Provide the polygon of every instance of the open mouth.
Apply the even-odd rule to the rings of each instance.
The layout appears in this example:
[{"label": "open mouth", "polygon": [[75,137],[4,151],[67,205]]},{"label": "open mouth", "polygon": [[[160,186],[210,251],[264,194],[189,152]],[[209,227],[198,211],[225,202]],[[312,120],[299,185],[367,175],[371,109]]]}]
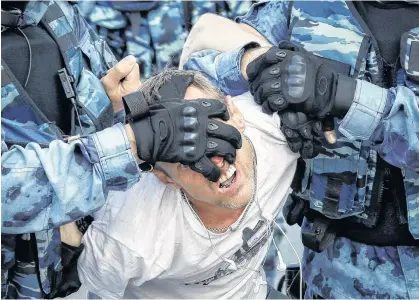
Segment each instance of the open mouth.
[{"label": "open mouth", "polygon": [[234,165],[230,165],[227,171],[222,175],[221,176],[219,181],[220,181],[219,187],[222,188],[226,189],[232,185],[233,184],[236,177],[236,168]]}]

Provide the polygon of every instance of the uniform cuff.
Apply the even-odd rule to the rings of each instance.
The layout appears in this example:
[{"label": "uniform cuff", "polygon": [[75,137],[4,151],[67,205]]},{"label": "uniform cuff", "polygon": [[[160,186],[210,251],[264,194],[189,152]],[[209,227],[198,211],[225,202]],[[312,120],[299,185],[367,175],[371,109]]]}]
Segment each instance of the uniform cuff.
[{"label": "uniform cuff", "polygon": [[221,54],[217,59],[215,63],[216,65],[216,72],[218,76],[219,80],[222,85],[222,89],[230,91],[230,95],[235,95],[242,94],[244,90],[248,90],[248,83],[242,75],[241,68],[241,64],[242,58],[246,50],[253,48],[261,46],[255,42],[249,42],[243,46],[236,49]]},{"label": "uniform cuff", "polygon": [[140,176],[140,172],[133,154],[131,148],[129,139],[123,125],[120,122],[112,127],[91,135],[91,137],[97,150],[99,160],[102,173],[108,189],[113,190],[125,190],[137,182]]},{"label": "uniform cuff", "polygon": [[368,140],[377,127],[383,115],[384,109],[385,109],[388,97],[388,90],[362,80],[355,80],[357,81],[355,93],[353,102],[348,112],[345,116],[340,125],[339,130],[344,136],[350,140]]}]

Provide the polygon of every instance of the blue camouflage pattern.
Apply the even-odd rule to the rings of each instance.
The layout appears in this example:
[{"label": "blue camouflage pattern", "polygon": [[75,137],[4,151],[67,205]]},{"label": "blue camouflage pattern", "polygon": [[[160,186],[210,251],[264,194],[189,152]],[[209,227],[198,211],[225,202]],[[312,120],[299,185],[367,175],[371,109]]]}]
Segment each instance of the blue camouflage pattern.
[{"label": "blue camouflage pattern", "polygon": [[417,44],[415,45],[419,45],[419,28],[414,28],[402,36],[401,58],[401,63],[407,75],[408,76],[417,81],[419,81],[419,71],[418,69],[414,70],[409,63],[409,61],[411,58],[412,53],[411,55],[412,44],[415,43]]},{"label": "blue camouflage pattern", "polygon": [[[177,67],[184,42],[188,34],[187,26],[184,19],[185,14],[184,2],[180,0],[172,1],[129,2],[111,1],[82,1],[75,4],[83,15],[100,36],[104,37],[116,56],[121,58],[127,55],[134,55],[140,65],[142,79],[146,79],[168,67]],[[251,1],[189,1],[192,25],[194,24],[203,13],[217,13],[228,18],[233,18],[245,14],[251,6]]]},{"label": "blue camouflage pattern", "polygon": [[[109,190],[126,190],[139,180],[139,171],[131,150],[130,144],[123,126],[124,112],[117,112],[112,119],[113,111],[112,106],[99,80],[117,61],[105,41],[94,32],[74,7],[65,2],[43,1],[30,1],[25,10],[23,26],[37,26],[48,13],[48,8],[54,8],[55,12],[60,10],[64,13],[46,24],[59,44],[61,37],[72,43],[63,54],[76,88],[76,101],[81,108],[80,113],[84,137],[74,137],[70,143],[62,141],[65,137],[60,129],[43,115],[29,97],[3,61],[1,66],[2,78],[1,96],[2,100],[2,128],[1,132],[2,170],[2,297],[13,298],[43,298],[53,291],[61,276],[61,244],[59,226],[76,220],[95,211],[103,205]],[[33,233],[36,245],[37,261],[23,262],[15,259],[15,247],[17,238],[33,239],[28,233]],[[99,119],[110,110],[111,120],[107,123]],[[87,56],[90,69],[83,65],[82,53]],[[74,126],[72,134],[76,135],[82,132],[80,126]],[[24,149],[20,144],[26,145]]]},{"label": "blue camouflage pattern", "polygon": [[[367,103],[374,117],[369,119],[360,117],[346,116],[344,121],[335,119],[337,143],[333,145],[324,144],[323,152],[314,159],[305,161],[307,168],[301,182],[301,189],[293,193],[307,200],[312,208],[331,218],[348,220],[372,226],[378,219],[373,210],[372,188],[375,176],[378,154],[389,163],[402,169],[405,187],[409,229],[415,239],[419,239],[419,126],[419,99],[418,86],[412,78],[405,63],[399,73],[397,86],[388,90],[380,88],[382,74],[377,50],[352,12],[354,8],[352,2],[336,1],[320,1],[315,3],[304,1],[263,1],[252,6],[248,14],[237,20],[253,27],[275,46],[285,38],[319,56],[339,61],[350,66],[352,76],[365,83],[358,82],[356,96],[359,103]],[[419,282],[419,247],[378,247],[357,243],[348,239],[339,237],[321,254],[305,248],[303,262],[303,276],[308,286],[306,297],[310,299],[315,293],[325,298],[418,298]],[[213,50],[206,50],[195,53],[186,62],[184,68],[202,71],[210,80],[226,94],[237,95],[247,91],[247,84],[243,79],[238,68],[243,48],[223,53]],[[337,197],[336,211],[330,211],[325,199],[326,192],[337,185],[342,191]],[[370,128],[370,132],[361,138],[355,138],[347,132],[351,124],[361,128]],[[407,44],[416,39],[417,27],[409,32]],[[305,219],[302,232],[311,231],[311,224]],[[352,108],[356,113],[359,106],[357,102]],[[368,95],[382,95],[375,100]],[[406,51],[403,62],[408,61]]]}]

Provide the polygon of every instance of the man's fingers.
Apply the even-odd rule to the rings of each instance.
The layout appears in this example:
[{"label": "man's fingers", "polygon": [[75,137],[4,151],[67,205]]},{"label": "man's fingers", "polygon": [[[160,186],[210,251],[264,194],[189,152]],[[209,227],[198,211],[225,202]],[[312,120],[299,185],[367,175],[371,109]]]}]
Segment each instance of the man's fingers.
[{"label": "man's fingers", "polygon": [[135,91],[138,91],[141,87],[141,82],[139,66],[136,62],[130,72],[126,75],[124,80],[121,83],[122,93],[123,95],[131,93]]},{"label": "man's fingers", "polygon": [[205,156],[201,158],[201,159],[194,163],[189,166],[192,170],[201,174],[209,180],[213,182],[217,182],[219,180],[221,173],[220,169],[213,163],[211,161],[207,156]]},{"label": "man's fingers", "polygon": [[132,70],[135,66],[136,64],[136,60],[134,56],[131,55],[126,57],[115,65],[113,68],[108,71],[107,75],[104,76],[101,80],[103,84],[107,89],[111,89],[116,88],[119,86],[121,80],[127,76]]},{"label": "man's fingers", "polygon": [[331,131],[328,131],[324,132],[325,139],[327,140],[329,144],[335,144],[337,140],[336,134],[335,130]]},{"label": "man's fingers", "polygon": [[230,125],[220,122],[216,120],[211,119],[208,121],[207,130],[208,136],[221,139],[226,141],[230,143],[233,147],[237,149],[241,148],[242,144],[242,141],[240,132],[234,127]]},{"label": "man's fingers", "polygon": [[329,144],[335,144],[337,139],[335,130],[334,129],[334,121],[333,117],[326,117],[326,118],[322,120],[322,130],[324,131],[324,135]]}]

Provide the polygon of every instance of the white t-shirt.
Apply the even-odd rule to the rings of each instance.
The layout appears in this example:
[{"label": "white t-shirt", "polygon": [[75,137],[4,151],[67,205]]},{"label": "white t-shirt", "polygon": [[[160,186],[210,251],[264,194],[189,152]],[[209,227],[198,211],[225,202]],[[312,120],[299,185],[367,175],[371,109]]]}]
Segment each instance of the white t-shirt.
[{"label": "white t-shirt", "polygon": [[241,216],[226,233],[218,234],[210,232],[204,227],[191,207],[182,197],[180,191],[171,189],[162,184],[153,174],[143,174],[140,182],[126,192],[117,192],[110,194],[104,207],[95,214],[95,220],[83,238],[85,248],[79,260],[78,265],[80,279],[89,291],[104,298],[209,298],[213,299],[226,298],[266,298],[267,288],[262,267],[268,248],[271,235],[268,231],[273,229],[272,223],[265,220],[273,220],[278,213],[287,195],[295,171],[297,155],[291,152],[280,129],[280,121],[278,116],[264,114],[251,95],[247,93],[232,99],[243,115],[246,127],[245,134],[253,143],[257,159],[257,193],[254,201],[250,203]]}]

